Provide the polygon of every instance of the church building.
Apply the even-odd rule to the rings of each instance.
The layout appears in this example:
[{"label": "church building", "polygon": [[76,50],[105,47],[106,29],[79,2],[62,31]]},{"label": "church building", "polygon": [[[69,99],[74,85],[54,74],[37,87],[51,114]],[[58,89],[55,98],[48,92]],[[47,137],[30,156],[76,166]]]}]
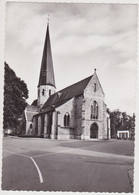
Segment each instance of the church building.
[{"label": "church building", "polygon": [[31,105],[27,107],[25,111],[26,115],[26,134],[29,134],[51,139],[63,139],[61,140],[74,139],[88,140],[99,139],[110,139],[110,122],[109,115],[107,112],[107,107],[104,101],[105,95],[99,80],[95,68],[93,75],[90,76],[78,82],[59,91],[56,91],[55,78],[54,73],[52,56],[49,29],[49,22],[47,28],[41,65],[40,74],[38,85],[38,96],[36,100]]}]

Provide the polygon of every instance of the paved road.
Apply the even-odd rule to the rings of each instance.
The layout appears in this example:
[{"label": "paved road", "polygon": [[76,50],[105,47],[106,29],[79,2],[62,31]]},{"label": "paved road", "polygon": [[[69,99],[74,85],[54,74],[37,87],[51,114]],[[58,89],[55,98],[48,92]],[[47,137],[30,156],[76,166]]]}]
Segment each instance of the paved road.
[{"label": "paved road", "polygon": [[72,140],[68,141],[48,140],[36,138],[27,138],[5,137],[3,141],[3,165],[2,190],[24,190],[47,191],[64,191],[95,192],[132,192],[132,181],[129,176],[129,172],[133,169],[133,142],[131,141],[111,140],[113,141],[82,141]]}]

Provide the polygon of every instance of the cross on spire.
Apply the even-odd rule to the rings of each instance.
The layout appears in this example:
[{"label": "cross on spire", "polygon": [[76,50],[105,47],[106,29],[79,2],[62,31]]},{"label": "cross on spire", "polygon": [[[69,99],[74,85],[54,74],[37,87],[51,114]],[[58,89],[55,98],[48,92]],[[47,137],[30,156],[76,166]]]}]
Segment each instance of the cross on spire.
[{"label": "cross on spire", "polygon": [[55,80],[54,76],[53,63],[52,57],[51,46],[50,40],[49,29],[49,22],[47,25],[46,36],[44,46],[42,60],[40,74],[38,87],[42,85],[50,85],[55,87]]},{"label": "cross on spire", "polygon": [[48,13],[47,20],[48,25],[49,24],[50,18],[49,14]]}]

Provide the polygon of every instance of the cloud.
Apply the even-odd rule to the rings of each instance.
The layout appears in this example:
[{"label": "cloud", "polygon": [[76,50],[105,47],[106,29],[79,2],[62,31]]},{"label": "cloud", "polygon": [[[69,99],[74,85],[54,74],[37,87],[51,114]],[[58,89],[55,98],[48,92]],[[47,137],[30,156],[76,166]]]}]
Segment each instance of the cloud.
[{"label": "cloud", "polygon": [[[135,104],[127,105],[134,100],[135,89],[136,51],[137,29],[137,6],[129,4],[100,4],[86,3],[82,4],[56,3],[26,3],[8,2],[7,4],[6,37],[6,60],[13,69],[27,82],[30,93],[30,98],[29,102],[33,101],[34,97],[36,94],[43,47],[44,43],[47,21],[47,15],[50,14],[50,34],[56,80],[57,88],[62,88],[79,80],[93,73],[93,69],[96,68],[106,95],[107,104],[112,108],[118,107],[132,112]],[[33,74],[32,78],[29,76]]]}]

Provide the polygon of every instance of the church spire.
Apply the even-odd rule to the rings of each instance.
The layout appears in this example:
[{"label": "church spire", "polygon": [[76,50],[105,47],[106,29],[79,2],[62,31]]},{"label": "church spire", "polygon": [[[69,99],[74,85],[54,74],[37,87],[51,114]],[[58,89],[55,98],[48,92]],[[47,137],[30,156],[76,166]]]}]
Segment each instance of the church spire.
[{"label": "church spire", "polygon": [[48,17],[47,27],[46,36],[45,40],[43,53],[41,67],[39,80],[38,87],[44,85],[48,85],[56,87],[55,86],[55,80],[54,76],[53,63],[51,49],[50,37],[49,32],[49,19]]}]

